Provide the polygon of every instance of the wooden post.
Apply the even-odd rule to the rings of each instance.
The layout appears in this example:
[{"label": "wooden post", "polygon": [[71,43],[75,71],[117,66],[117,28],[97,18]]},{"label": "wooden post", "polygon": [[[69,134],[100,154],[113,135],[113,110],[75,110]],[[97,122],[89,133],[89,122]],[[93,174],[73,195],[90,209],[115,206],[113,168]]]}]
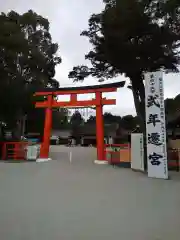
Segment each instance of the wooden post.
[{"label": "wooden post", "polygon": [[52,102],[53,98],[52,95],[49,95],[47,100],[48,102],[48,107],[46,109],[45,119],[44,132],[43,141],[41,145],[40,154],[40,159],[48,159],[49,157],[50,138],[51,136],[52,120]]},{"label": "wooden post", "polygon": [[103,114],[102,97],[102,93],[100,92],[96,92],[96,98],[97,102],[96,109],[96,132],[97,150],[97,159],[100,163],[101,160],[102,162],[105,161],[104,150],[104,127]]}]

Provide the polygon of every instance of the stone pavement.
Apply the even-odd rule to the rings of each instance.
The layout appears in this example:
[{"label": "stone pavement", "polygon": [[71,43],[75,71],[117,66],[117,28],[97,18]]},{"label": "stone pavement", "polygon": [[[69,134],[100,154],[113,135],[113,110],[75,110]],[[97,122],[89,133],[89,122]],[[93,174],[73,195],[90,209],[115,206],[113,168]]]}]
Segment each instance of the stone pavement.
[{"label": "stone pavement", "polygon": [[93,161],[96,155],[94,148],[72,148],[72,163],[69,162],[68,153],[69,149],[55,146],[51,148],[51,155],[54,160],[49,162],[41,163],[0,163],[0,240],[101,240],[180,240],[180,173],[173,173],[172,180],[164,180],[148,179],[146,175],[134,172],[128,169],[124,169],[114,168],[110,166],[94,165]]}]

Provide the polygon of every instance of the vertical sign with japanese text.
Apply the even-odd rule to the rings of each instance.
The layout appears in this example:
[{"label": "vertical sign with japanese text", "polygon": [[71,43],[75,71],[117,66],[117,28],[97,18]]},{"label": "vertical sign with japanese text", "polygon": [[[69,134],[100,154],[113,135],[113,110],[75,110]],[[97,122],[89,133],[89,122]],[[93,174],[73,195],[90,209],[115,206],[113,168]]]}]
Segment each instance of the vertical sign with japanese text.
[{"label": "vertical sign with japanese text", "polygon": [[160,71],[156,72],[148,73],[145,74],[145,98],[146,110],[145,108],[146,114],[146,123],[147,145],[147,151],[148,173],[149,177],[157,178],[168,179],[167,155],[166,142],[166,132],[165,115],[164,98],[163,75],[164,74]]},{"label": "vertical sign with japanese text", "polygon": [[143,138],[143,134],[139,133],[132,133],[131,136],[131,167],[132,169],[140,171],[144,171],[144,149]]}]

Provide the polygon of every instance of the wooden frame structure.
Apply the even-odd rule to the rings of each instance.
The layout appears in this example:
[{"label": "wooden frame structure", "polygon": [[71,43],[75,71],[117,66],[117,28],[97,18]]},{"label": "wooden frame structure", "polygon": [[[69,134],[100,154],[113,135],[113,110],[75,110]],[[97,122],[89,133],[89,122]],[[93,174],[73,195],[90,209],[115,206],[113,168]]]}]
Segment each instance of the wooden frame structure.
[{"label": "wooden frame structure", "polygon": [[[36,108],[45,108],[46,110],[43,143],[42,141],[40,152],[40,159],[49,159],[49,150],[51,133],[52,123],[52,108],[67,107],[65,108],[78,107],[96,107],[96,128],[97,150],[97,160],[101,162],[105,160],[104,151],[104,133],[103,110],[103,105],[112,105],[116,104],[116,99],[107,99],[102,97],[102,93],[116,92],[119,87],[124,87],[125,82],[117,82],[117,83],[89,86],[81,87],[65,88],[61,88],[54,90],[50,88],[35,94],[37,96],[45,96],[46,100],[42,102],[36,102]],[[95,98],[90,100],[78,100],[77,97],[80,94],[90,94],[95,93]],[[62,95],[70,95],[70,101],[60,101],[56,100],[58,96]]]}]

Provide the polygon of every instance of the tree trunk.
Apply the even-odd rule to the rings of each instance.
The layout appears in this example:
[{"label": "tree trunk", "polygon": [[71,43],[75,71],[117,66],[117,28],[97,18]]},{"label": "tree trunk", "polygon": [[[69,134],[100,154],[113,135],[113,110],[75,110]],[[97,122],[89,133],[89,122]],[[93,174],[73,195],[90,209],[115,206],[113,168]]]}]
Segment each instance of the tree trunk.
[{"label": "tree trunk", "polygon": [[17,121],[16,125],[12,130],[12,136],[14,140],[14,141],[18,141],[21,140],[21,122],[19,121]]},{"label": "tree trunk", "polygon": [[24,118],[22,110],[20,110],[17,116],[17,119],[16,124],[13,130],[13,138],[18,141],[22,140],[21,139],[22,134],[22,130],[23,118]]},{"label": "tree trunk", "polygon": [[147,169],[147,145],[146,130],[146,112],[145,108],[146,110],[145,101],[145,87],[143,81],[144,80],[141,80],[139,86],[139,91],[141,102],[141,114],[143,118],[142,125],[143,132],[144,138],[144,165],[146,171]]},{"label": "tree trunk", "polygon": [[135,106],[136,111],[140,124],[140,128],[144,138],[144,166],[146,171],[147,169],[147,152],[146,135],[146,122],[145,105],[145,89],[141,74],[137,74],[131,77],[132,89]]},{"label": "tree trunk", "polygon": [[146,129],[145,124],[145,90],[143,82],[140,81],[142,80],[138,80],[141,78],[141,75],[139,75],[132,78],[131,76],[132,89],[133,95],[135,106],[136,111],[140,124],[140,128],[143,133],[144,133],[145,129]]}]

